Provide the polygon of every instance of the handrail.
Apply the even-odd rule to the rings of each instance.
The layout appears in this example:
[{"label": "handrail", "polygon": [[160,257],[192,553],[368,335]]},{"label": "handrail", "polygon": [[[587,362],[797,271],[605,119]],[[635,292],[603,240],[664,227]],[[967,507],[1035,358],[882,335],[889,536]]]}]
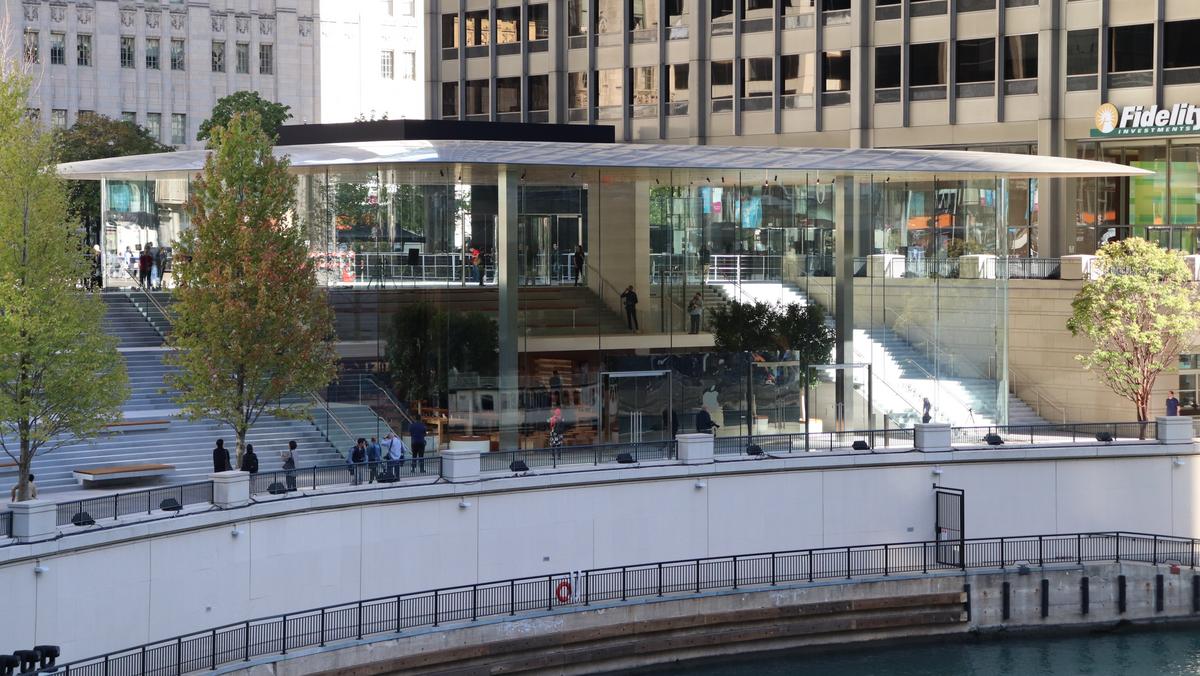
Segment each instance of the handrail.
[{"label": "handrail", "polygon": [[[323,409],[329,419],[351,440],[355,439],[355,435],[342,423],[332,411],[327,401],[322,398],[314,391],[308,393],[309,395],[319,408]],[[343,450],[334,445],[335,451],[342,455]],[[328,432],[325,433],[327,441],[331,441],[328,437]]]},{"label": "handrail", "polygon": [[[59,672],[106,673],[124,661],[145,664],[146,654],[155,654],[155,668],[169,674],[213,669],[227,663],[241,663],[257,657],[284,655],[290,650],[360,641],[366,636],[402,634],[405,629],[476,621],[487,616],[512,618],[556,610],[587,610],[593,602],[626,602],[633,598],[698,595],[712,590],[774,587],[779,584],[810,584],[832,580],[883,579],[894,574],[923,575],[953,571],[1005,569],[1027,565],[1135,562],[1155,565],[1171,563],[1196,569],[1196,538],[1120,531],[1093,531],[979,538],[960,538],[799,549],[658,561],[467,584],[365,599],[250,619],[193,632],[58,666]],[[281,638],[253,641],[251,627],[262,635]],[[289,634],[289,619],[296,631]]]},{"label": "handrail", "polygon": [[[1062,423],[1066,425],[1068,416],[1066,408],[1042,393],[1040,388],[1026,384],[1025,389],[1032,391],[1036,398],[1034,410],[1039,417],[1046,418],[1041,411],[1041,404],[1044,403],[1061,414]],[[1021,370],[1013,367],[1011,362],[1008,366],[1009,382],[1009,388],[1012,394],[1020,397],[1018,390],[1018,380],[1028,383],[1030,381]]]}]

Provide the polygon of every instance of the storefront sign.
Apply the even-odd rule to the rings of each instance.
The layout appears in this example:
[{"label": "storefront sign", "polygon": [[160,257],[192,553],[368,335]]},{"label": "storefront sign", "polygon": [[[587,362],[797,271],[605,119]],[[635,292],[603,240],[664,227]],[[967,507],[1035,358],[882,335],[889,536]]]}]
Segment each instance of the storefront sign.
[{"label": "storefront sign", "polygon": [[1167,108],[1156,106],[1126,106],[1120,109],[1110,103],[1104,103],[1097,109],[1094,120],[1096,126],[1091,131],[1091,137],[1146,136],[1181,134],[1191,134],[1200,131],[1200,107],[1189,104],[1176,104]]}]

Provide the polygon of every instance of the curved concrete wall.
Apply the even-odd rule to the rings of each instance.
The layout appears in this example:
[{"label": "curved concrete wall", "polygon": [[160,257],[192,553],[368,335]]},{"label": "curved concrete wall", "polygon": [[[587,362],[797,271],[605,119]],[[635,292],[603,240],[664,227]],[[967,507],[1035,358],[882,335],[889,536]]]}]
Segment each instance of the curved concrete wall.
[{"label": "curved concrete wall", "polygon": [[[1099,446],[830,456],[609,470],[299,497],[0,549],[0,597],[10,612],[0,613],[0,653],[47,642],[63,646],[65,662],[226,623],[377,596],[567,570],[685,558],[840,545],[921,540],[933,537],[933,481],[966,490],[968,537],[1115,529],[1200,536],[1200,457],[1188,455],[1180,466],[1173,459],[1195,451],[1187,445]],[[38,561],[47,571],[34,573]]]}]

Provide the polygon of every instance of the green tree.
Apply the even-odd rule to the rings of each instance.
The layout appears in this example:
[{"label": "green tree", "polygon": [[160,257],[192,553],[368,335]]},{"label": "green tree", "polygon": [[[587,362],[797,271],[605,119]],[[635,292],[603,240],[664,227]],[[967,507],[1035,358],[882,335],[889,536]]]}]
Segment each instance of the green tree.
[{"label": "green tree", "polygon": [[[98,114],[81,115],[72,127],[56,132],[54,136],[54,150],[56,162],[69,162],[172,151],[172,147],[161,144],[144,129],[131,122],[117,120]],[[71,217],[81,222],[98,234],[101,215],[100,181],[67,181],[68,211]]]},{"label": "green tree", "polygon": [[263,414],[292,418],[300,415],[284,401],[288,395],[303,394],[326,385],[336,375],[332,312],[320,287],[301,231],[288,219],[295,205],[295,177],[288,172],[288,158],[276,158],[256,112],[234,115],[227,128],[212,129],[213,152],[193,184],[190,206],[192,227],[184,232],[177,244],[175,304],[170,361],[180,368],[169,380],[179,391],[178,401],[191,419],[210,418],[229,424],[236,436],[239,463],[244,449],[246,434]]},{"label": "green tree", "polygon": [[1200,299],[1181,252],[1164,249],[1144,239],[1131,238],[1108,243],[1099,250],[1096,262],[1100,269],[1100,277],[1086,282],[1072,302],[1073,313],[1066,326],[1074,335],[1087,337],[1093,345],[1091,352],[1075,357],[1089,370],[1095,371],[1114,392],[1134,404],[1138,421],[1148,421],[1150,394],[1158,375],[1177,366],[1180,353],[1200,326]]},{"label": "green tree", "polygon": [[448,391],[449,369],[485,376],[496,376],[499,350],[498,326],[494,318],[482,312],[450,313],[441,310],[426,301],[401,308],[393,315],[387,349],[387,357],[397,394],[402,401],[433,400],[441,402]]},{"label": "green tree", "polygon": [[227,127],[234,116],[239,113],[246,114],[254,111],[258,114],[262,130],[266,133],[272,143],[277,139],[279,128],[292,117],[289,106],[264,99],[257,92],[244,90],[232,93],[219,99],[213,108],[211,117],[200,124],[196,141],[210,141],[209,147],[213,147],[212,138],[214,129],[218,127]]},{"label": "green tree", "polygon": [[[737,353],[755,352],[769,353],[779,360],[793,361],[802,366],[829,363],[835,342],[833,331],[826,325],[824,311],[820,306],[792,303],[785,305],[770,305],[762,302],[740,303],[735,301],[715,308],[709,314],[709,326],[714,335],[714,346],[718,352]],[[813,383],[815,375],[810,372],[805,377]]]},{"label": "green tree", "polygon": [[89,438],[120,417],[120,407],[128,392],[126,374],[114,339],[104,333],[101,323],[105,307],[98,296],[81,290],[78,281],[88,276],[89,264],[77,228],[68,223],[66,190],[51,168],[55,152],[51,137],[25,116],[29,77],[4,65],[0,75],[0,446],[18,466],[18,501],[30,498],[27,479],[33,459],[75,438]]}]

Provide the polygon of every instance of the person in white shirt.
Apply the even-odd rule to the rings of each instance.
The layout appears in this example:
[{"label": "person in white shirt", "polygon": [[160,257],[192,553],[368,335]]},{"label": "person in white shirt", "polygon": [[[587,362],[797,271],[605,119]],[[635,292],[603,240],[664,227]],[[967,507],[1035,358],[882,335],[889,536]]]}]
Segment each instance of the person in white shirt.
[{"label": "person in white shirt", "polygon": [[385,436],[383,446],[387,463],[387,471],[394,477],[398,478],[405,459],[405,450],[403,442],[397,435],[390,432]]}]

